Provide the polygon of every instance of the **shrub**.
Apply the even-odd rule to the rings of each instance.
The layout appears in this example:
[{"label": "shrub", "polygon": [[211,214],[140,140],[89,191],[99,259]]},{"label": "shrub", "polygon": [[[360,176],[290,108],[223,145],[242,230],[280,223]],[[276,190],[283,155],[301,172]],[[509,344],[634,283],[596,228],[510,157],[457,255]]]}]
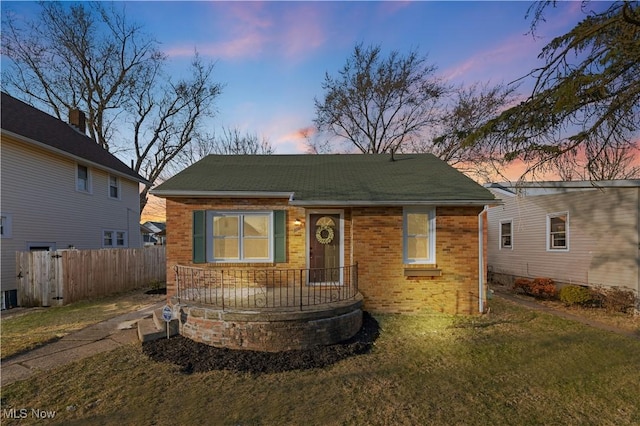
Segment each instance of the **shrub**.
[{"label": "shrub", "polygon": [[528,295],[538,298],[551,298],[555,297],[557,293],[557,289],[552,279],[548,278],[535,278],[533,281],[525,278],[517,278],[514,283],[513,289],[518,292],[520,291]]},{"label": "shrub", "polygon": [[592,291],[587,288],[580,286],[574,285],[570,285],[562,288],[559,292],[559,297],[561,301],[567,305],[584,305],[589,303],[593,301]]},{"label": "shrub", "polygon": [[531,294],[536,297],[541,298],[554,298],[557,294],[557,288],[553,280],[549,278],[537,278],[532,281],[531,287]]},{"label": "shrub", "polygon": [[532,282],[531,280],[523,278],[519,278],[514,281],[513,289],[517,292],[522,292],[526,294],[530,294],[530,289]]},{"label": "shrub", "polygon": [[630,313],[633,312],[637,302],[635,293],[633,291],[617,287],[613,287],[605,289],[599,287],[595,289],[600,295],[602,301],[602,305],[607,311],[612,312]]}]

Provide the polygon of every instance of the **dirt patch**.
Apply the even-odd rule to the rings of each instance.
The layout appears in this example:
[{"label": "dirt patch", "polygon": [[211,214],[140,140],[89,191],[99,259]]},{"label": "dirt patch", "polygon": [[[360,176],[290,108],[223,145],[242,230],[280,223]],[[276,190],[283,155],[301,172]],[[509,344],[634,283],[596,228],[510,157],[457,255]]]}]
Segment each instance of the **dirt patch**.
[{"label": "dirt patch", "polygon": [[333,345],[323,346],[308,350],[294,350],[275,353],[266,352],[235,350],[224,348],[217,348],[190,340],[181,336],[142,343],[143,351],[149,358],[159,362],[168,362],[181,366],[181,371],[187,374],[217,370],[229,370],[239,372],[248,372],[256,374],[281,372],[293,370],[303,370],[326,367],[348,357],[368,353],[379,335],[379,324],[369,313],[363,312],[363,324],[359,332],[350,339]]}]

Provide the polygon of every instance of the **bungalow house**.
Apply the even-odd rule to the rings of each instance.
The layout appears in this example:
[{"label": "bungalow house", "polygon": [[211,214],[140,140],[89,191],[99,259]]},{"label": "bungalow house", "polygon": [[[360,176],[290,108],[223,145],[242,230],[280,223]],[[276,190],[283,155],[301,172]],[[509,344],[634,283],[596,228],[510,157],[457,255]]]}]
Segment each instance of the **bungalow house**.
[{"label": "bungalow house", "polygon": [[355,268],[359,290],[367,310],[381,312],[416,312],[427,309],[441,312],[474,314],[484,310],[485,298],[483,256],[483,212],[485,206],[497,202],[490,192],[431,154],[361,155],[276,155],[208,156],[153,189],[152,194],[166,199],[168,298],[177,292],[174,268],[178,265],[209,271],[260,270],[298,270],[308,286],[329,282],[341,283],[345,268]]},{"label": "bungalow house", "polygon": [[85,119],[82,113],[75,111],[70,114],[72,125],[59,120],[3,92],[1,96],[1,175],[0,234],[2,271],[1,282],[2,309],[17,305],[16,251],[116,248],[124,247],[135,248],[141,247],[139,196],[139,185],[145,179],[85,135]]},{"label": "bungalow house", "polygon": [[551,278],[559,284],[571,284],[588,286],[625,287],[640,294],[640,180],[614,180],[593,182],[585,181],[521,183],[515,184],[502,183],[486,185],[495,195],[503,200],[504,204],[488,209],[488,268],[494,282],[512,285],[514,278]]}]

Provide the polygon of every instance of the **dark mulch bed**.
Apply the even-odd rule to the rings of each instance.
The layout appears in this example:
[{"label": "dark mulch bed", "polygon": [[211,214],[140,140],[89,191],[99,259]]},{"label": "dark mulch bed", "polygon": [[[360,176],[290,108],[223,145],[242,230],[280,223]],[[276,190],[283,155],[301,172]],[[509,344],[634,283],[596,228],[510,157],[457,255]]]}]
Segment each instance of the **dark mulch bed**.
[{"label": "dark mulch bed", "polygon": [[180,336],[143,343],[142,347],[145,354],[155,361],[172,363],[181,366],[181,371],[187,374],[217,370],[229,370],[238,372],[261,373],[271,373],[295,370],[302,370],[326,367],[348,357],[366,353],[370,351],[379,334],[379,324],[369,313],[363,312],[363,326],[358,333],[348,340],[332,345],[319,347],[308,350],[294,350],[275,353],[217,348],[196,342]]}]

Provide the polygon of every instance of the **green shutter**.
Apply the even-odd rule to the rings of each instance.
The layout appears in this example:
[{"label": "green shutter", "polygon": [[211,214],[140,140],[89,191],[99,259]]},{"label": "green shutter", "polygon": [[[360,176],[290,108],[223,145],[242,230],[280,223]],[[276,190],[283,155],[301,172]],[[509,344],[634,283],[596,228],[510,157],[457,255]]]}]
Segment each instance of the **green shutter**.
[{"label": "green shutter", "polygon": [[273,212],[274,222],[273,226],[274,232],[274,262],[286,262],[286,210],[277,210]]},{"label": "green shutter", "polygon": [[193,263],[206,263],[206,211],[202,210],[195,210],[193,213]]}]

